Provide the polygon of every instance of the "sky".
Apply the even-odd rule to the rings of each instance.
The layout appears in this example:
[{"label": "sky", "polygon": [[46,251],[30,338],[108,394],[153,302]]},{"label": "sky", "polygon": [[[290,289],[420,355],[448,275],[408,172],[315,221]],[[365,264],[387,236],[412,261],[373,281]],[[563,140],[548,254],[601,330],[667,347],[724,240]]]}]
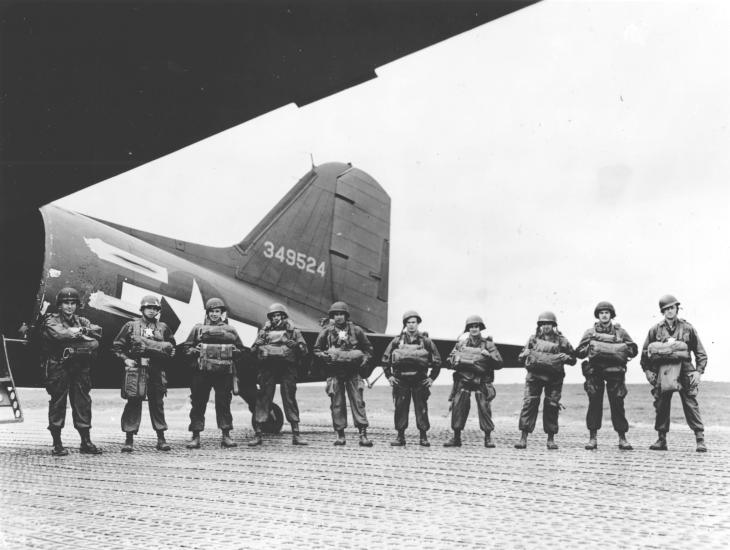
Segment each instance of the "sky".
[{"label": "sky", "polygon": [[[561,332],[575,345],[592,322],[595,303],[607,299],[616,306],[617,320],[641,346],[649,327],[660,320],[658,298],[673,293],[683,304],[679,315],[694,324],[709,354],[706,380],[730,381],[723,359],[729,351],[723,325],[730,301],[730,190],[730,8],[724,1],[544,1],[379,68],[375,79],[298,109],[291,104],[56,202],[63,207],[148,231],[213,246],[227,246],[239,241],[309,169],[312,162],[351,162],[374,177],[392,197],[388,333],[400,330],[402,312],[415,308],[424,319],[422,327],[435,337],[457,338],[468,315],[478,313],[497,342],[525,344],[540,311],[555,311]],[[521,382],[525,372],[504,370],[496,382]],[[627,382],[644,381],[637,359],[629,364]],[[568,370],[565,382],[583,382],[579,366]]]}]

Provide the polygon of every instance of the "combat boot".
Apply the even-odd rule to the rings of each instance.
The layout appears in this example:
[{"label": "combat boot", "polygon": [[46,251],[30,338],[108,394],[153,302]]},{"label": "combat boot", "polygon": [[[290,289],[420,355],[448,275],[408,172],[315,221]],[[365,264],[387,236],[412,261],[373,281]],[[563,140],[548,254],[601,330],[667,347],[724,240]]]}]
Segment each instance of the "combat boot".
[{"label": "combat boot", "polygon": [[444,447],[462,447],[461,434],[461,430],[457,430],[455,429],[452,437],[448,441],[443,444]]},{"label": "combat boot", "polygon": [[134,434],[131,432],[127,432],[126,435],[126,440],[124,445],[122,447],[120,452],[129,453],[133,452],[133,440]]},{"label": "combat boot", "polygon": [[589,440],[585,447],[586,450],[596,450],[597,448],[597,430],[590,430],[589,433]]},{"label": "combat boot", "polygon": [[220,445],[224,448],[228,448],[237,447],[237,443],[232,440],[230,436],[230,429],[222,429],[222,436]]},{"label": "combat boot", "polygon": [[291,423],[292,429],[292,445],[308,445],[308,442],[304,439],[302,437],[299,431],[299,427],[298,423]]},{"label": "combat boot", "polygon": [[625,432],[619,432],[619,439],[618,448],[621,450],[633,450],[633,446],[630,444],[626,438],[626,436]]},{"label": "combat boot", "polygon": [[159,451],[170,451],[171,449],[170,445],[166,441],[164,433],[164,430],[157,430],[157,440],[156,449]]},{"label": "combat boot", "polygon": [[666,432],[658,431],[658,438],[656,442],[649,447],[650,450],[664,451],[668,450],[666,438]]},{"label": "combat boot", "polygon": [[193,431],[191,440],[186,444],[186,448],[189,449],[200,449],[201,447],[200,436],[200,432],[198,431]]},{"label": "combat boot", "polygon": [[338,436],[334,443],[334,445],[338,446],[342,446],[346,444],[345,433],[344,429],[342,429],[336,431]]},{"label": "combat boot", "polygon": [[398,430],[396,438],[389,444],[392,446],[405,446],[406,444],[404,430]]},{"label": "combat boot", "polygon": [[428,440],[427,434],[427,430],[421,430],[420,432],[420,436],[419,445],[426,447],[430,447],[430,443]]},{"label": "combat boot", "polygon": [[491,432],[485,432],[484,442],[484,446],[487,448],[495,448],[495,444],[492,440],[491,436]]},{"label": "combat boot", "polygon": [[253,438],[248,444],[249,447],[261,446],[263,443],[262,431],[257,427]]},{"label": "combat boot", "polygon": [[368,439],[366,431],[366,427],[360,427],[359,430],[360,434],[359,435],[359,445],[365,447],[371,447],[373,446],[373,442]]},{"label": "combat boot", "polygon": [[705,444],[704,433],[701,429],[695,432],[696,438],[696,452],[707,452],[707,448]]},{"label": "combat boot", "polygon": [[92,454],[94,455],[101,454],[102,450],[93,444],[90,439],[89,428],[83,428],[78,430],[81,436],[80,454]]},{"label": "combat boot", "polygon": [[61,438],[61,429],[52,429],[51,433],[53,440],[53,448],[51,452],[52,456],[67,456],[69,453],[67,449],[63,446]]},{"label": "combat boot", "polygon": [[550,433],[548,434],[547,435],[547,441],[546,445],[548,450],[557,450],[559,446],[555,443],[554,438],[554,434]]},{"label": "combat boot", "polygon": [[517,449],[525,449],[527,446],[527,442],[528,432],[522,430],[520,440],[513,446]]}]

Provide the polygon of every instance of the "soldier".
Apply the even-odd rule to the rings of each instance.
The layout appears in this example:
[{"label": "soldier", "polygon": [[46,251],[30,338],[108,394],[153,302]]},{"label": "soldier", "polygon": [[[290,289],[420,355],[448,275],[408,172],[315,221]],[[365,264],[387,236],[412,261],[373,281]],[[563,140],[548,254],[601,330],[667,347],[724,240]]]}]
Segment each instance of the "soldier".
[{"label": "soldier", "polygon": [[[438,351],[426,333],[419,331],[418,327],[422,320],[416,311],[407,311],[403,316],[403,332],[389,343],[382,357],[383,370],[392,388],[393,398],[395,406],[394,421],[397,436],[390,446],[402,446],[406,445],[405,432],[408,425],[411,397],[413,400],[416,423],[420,433],[420,446],[431,446],[426,435],[430,427],[427,402],[430,395],[430,387],[439,374],[441,366],[441,359]],[[427,376],[429,366],[432,372]]]},{"label": "soldier", "polygon": [[260,359],[258,378],[260,389],[255,407],[255,436],[248,446],[257,446],[262,444],[262,433],[260,425],[268,420],[277,382],[279,380],[281,397],[286,418],[291,425],[292,433],[292,445],[308,445],[299,433],[299,411],[296,399],[296,389],[297,365],[307,353],[308,349],[301,332],[292,325],[286,306],[274,302],[267,313],[268,320],[260,331],[252,348],[252,352],[257,352]]},{"label": "soldier", "polygon": [[582,362],[583,372],[586,380],[584,386],[589,402],[586,417],[586,421],[589,432],[589,440],[584,449],[591,450],[597,449],[597,432],[601,427],[602,421],[604,386],[608,394],[612,424],[619,437],[618,447],[622,450],[633,449],[626,438],[628,423],[625,416],[624,399],[627,393],[625,376],[628,360],[636,356],[638,352],[637,346],[626,331],[619,324],[612,321],[616,316],[615,307],[609,302],[603,301],[598,303],[594,309],[594,316],[597,320],[593,327],[587,330],[582,337],[576,351],[576,356],[581,359],[588,357],[588,361]]},{"label": "soldier", "polygon": [[[656,416],[655,428],[658,433],[658,440],[650,446],[650,450],[667,450],[666,434],[669,430],[672,391],[662,391],[657,375],[661,368],[675,363],[678,367],[679,375],[678,379],[679,393],[687,423],[696,435],[696,452],[707,452],[704,437],[704,429],[700,414],[697,398],[700,379],[706,368],[707,356],[695,328],[687,321],[677,317],[680,303],[673,295],[665,295],[659,301],[659,308],[665,319],[650,329],[642,349],[641,364],[647,379],[652,386]],[[690,352],[694,354],[696,366],[692,363]]]},{"label": "soldier", "polygon": [[[142,298],[140,306],[141,318],[125,323],[112,344],[111,350],[123,363],[125,370],[146,379],[146,394],[151,422],[157,434],[156,450],[169,452],[170,448],[165,439],[166,425],[163,400],[167,393],[167,382],[165,370],[174,354],[175,341],[171,331],[167,325],[157,319],[161,309],[160,301],[156,296],[148,295]],[[142,405],[145,395],[128,395],[125,386],[121,392],[128,397],[121,418],[121,429],[126,435],[126,440],[121,452],[132,452],[134,436],[138,432],[141,421]]]},{"label": "soldier", "polygon": [[81,436],[80,453],[85,454],[101,454],[102,450],[94,445],[90,439],[91,417],[91,386],[90,367],[98,349],[102,331],[101,327],[91,323],[85,318],[75,314],[80,302],[79,294],[74,288],[66,287],[60,290],[56,297],[56,305],[59,312],[44,317],[41,330],[42,359],[45,370],[46,388],[51,397],[49,401],[49,427],[53,440],[52,456],[67,456],[69,451],[62,445],[61,432],[65,423],[67,397],[70,398],[74,426]]},{"label": "soldier", "polygon": [[329,310],[330,323],[319,333],[313,352],[324,364],[328,375],[325,392],[331,397],[331,410],[334,429],[338,435],[335,445],[345,445],[345,429],[347,425],[346,403],[345,394],[349,397],[350,407],[354,422],[359,431],[359,446],[371,447],[373,443],[367,437],[368,423],[363,395],[364,383],[358,371],[367,367],[373,352],[372,346],[362,329],[350,321],[349,308],[346,303],[339,301],[332,304]]},{"label": "soldier", "polygon": [[526,448],[528,435],[534,431],[538,412],[540,396],[544,388],[545,395],[543,405],[543,428],[547,435],[547,449],[552,450],[559,449],[553,438],[558,431],[558,420],[562,387],[565,374],[564,364],[576,365],[573,347],[557,328],[557,319],[554,313],[547,311],[538,316],[536,333],[530,336],[526,345],[518,357],[524,364],[527,370],[523,404],[519,420],[520,439],[514,448],[521,449]]},{"label": "soldier", "polygon": [[200,449],[200,434],[205,428],[205,412],[211,388],[215,390],[215,407],[217,424],[222,433],[221,446],[226,448],[238,446],[230,437],[232,426],[232,416],[230,406],[232,398],[234,363],[240,359],[245,349],[235,328],[227,324],[222,315],[227,309],[225,303],[219,298],[210,298],[205,305],[206,313],[205,322],[194,326],[187,339],[182,345],[183,352],[194,361],[191,389],[191,405],[189,430],[193,436],[185,447],[192,449]]},{"label": "soldier", "polygon": [[494,377],[494,370],[502,368],[503,360],[490,335],[485,337],[480,333],[486,328],[483,319],[476,314],[466,318],[464,332],[466,336],[459,339],[447,360],[454,370],[452,391],[450,397],[452,418],[451,423],[454,433],[452,438],[443,445],[447,447],[458,447],[462,446],[461,433],[465,426],[470,409],[471,391],[475,392],[480,427],[484,434],[484,445],[488,448],[496,447],[491,438],[494,425],[491,415],[491,401],[496,397],[496,391],[493,385]]}]

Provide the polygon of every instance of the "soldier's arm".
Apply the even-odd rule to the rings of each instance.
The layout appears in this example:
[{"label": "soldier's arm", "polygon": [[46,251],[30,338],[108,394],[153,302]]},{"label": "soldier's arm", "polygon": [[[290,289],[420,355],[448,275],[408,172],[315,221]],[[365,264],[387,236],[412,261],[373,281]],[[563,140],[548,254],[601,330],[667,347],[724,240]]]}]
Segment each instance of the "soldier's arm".
[{"label": "soldier's arm", "polygon": [[132,358],[128,355],[129,341],[129,336],[131,329],[132,322],[128,322],[120,329],[111,346],[111,350],[114,355],[121,360],[125,361]]},{"label": "soldier's arm", "polygon": [[317,338],[312,352],[316,355],[320,355],[326,353],[328,348],[327,335],[327,330],[323,329],[319,334]]},{"label": "soldier's arm", "polygon": [[365,356],[363,363],[369,362],[373,355],[373,349],[372,345],[362,329],[360,327],[356,327],[356,337],[358,341],[360,347]]},{"label": "soldier's arm", "polygon": [[593,331],[589,329],[590,330],[585,331],[575,351],[576,357],[580,359],[587,357],[590,342]]},{"label": "soldier's arm", "polygon": [[265,344],[266,340],[266,331],[263,329],[259,329],[258,333],[255,341],[251,348],[251,352],[257,352],[259,348]]},{"label": "soldier's arm", "polygon": [[439,351],[433,343],[430,338],[424,336],[424,340],[426,343],[426,348],[430,352],[431,356],[431,371],[429,376],[434,382],[440,373],[442,361]]},{"label": "soldier's arm", "polygon": [[575,355],[575,351],[569,341],[565,337],[561,337],[561,351],[566,354],[569,358],[564,362],[569,365],[575,365],[577,361]]},{"label": "soldier's arm", "polygon": [[526,344],[518,356],[518,361],[524,363],[526,359],[529,355],[530,350],[532,347],[533,340],[533,336],[530,336]]},{"label": "soldier's arm", "polygon": [[239,357],[249,349],[243,343],[238,333],[234,327],[233,331],[235,335],[234,348],[234,356]]},{"label": "soldier's arm", "polygon": [[692,327],[690,334],[690,347],[694,353],[697,370],[700,374],[704,374],[707,362],[707,356],[704,348],[694,327]]},{"label": "soldier's arm", "polygon": [[485,348],[488,352],[492,363],[492,368],[497,369],[501,369],[503,366],[503,359],[496,346],[491,338],[486,342]]},{"label": "soldier's arm", "polygon": [[61,342],[77,340],[81,338],[81,333],[66,326],[59,320],[61,319],[51,316],[45,319],[42,332],[44,337],[48,339]]},{"label": "soldier's arm", "polygon": [[649,344],[655,340],[656,336],[656,332],[653,326],[648,333],[643,345],[641,355],[640,364],[643,370],[651,370],[651,365],[648,354],[648,348]]},{"label": "soldier's arm", "polygon": [[446,361],[453,367],[455,366],[456,355],[459,350],[461,349],[461,346],[459,342],[457,342],[450,353]]},{"label": "soldier's arm", "polygon": [[298,348],[302,357],[307,355],[309,351],[307,344],[300,330],[294,328],[294,337]]},{"label": "soldier's arm", "polygon": [[188,356],[193,355],[197,353],[196,347],[198,343],[197,340],[198,327],[197,325],[193,327],[186,340],[182,343],[181,348],[184,354]]},{"label": "soldier's arm", "polygon": [[401,337],[395,337],[387,346],[385,350],[381,359],[381,365],[385,375],[387,379],[393,376],[392,365],[392,352],[394,348],[398,343]]},{"label": "soldier's arm", "polygon": [[621,328],[621,336],[623,341],[627,346],[629,350],[629,359],[632,359],[637,356],[638,352],[638,346],[633,340],[625,329]]},{"label": "soldier's arm", "polygon": [[100,340],[102,336],[102,327],[91,323],[89,320],[83,317],[79,317],[80,324],[84,327],[85,331],[84,330],[85,335],[96,339]]}]

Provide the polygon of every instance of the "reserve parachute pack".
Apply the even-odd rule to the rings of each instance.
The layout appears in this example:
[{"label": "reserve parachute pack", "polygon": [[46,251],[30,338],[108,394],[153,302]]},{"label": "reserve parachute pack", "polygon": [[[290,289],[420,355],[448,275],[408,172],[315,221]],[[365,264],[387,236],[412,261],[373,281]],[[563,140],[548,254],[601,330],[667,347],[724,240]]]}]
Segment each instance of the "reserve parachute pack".
[{"label": "reserve parachute pack", "polygon": [[281,330],[272,330],[267,332],[267,343],[259,347],[259,359],[263,361],[278,361],[295,362],[296,357],[293,349],[286,345],[288,339],[287,331]]},{"label": "reserve parachute pack", "polygon": [[145,399],[147,396],[147,390],[149,379],[149,367],[139,364],[132,367],[125,365],[124,378],[121,389],[121,397],[124,399]]},{"label": "reserve parachute pack", "polygon": [[589,360],[612,365],[622,366],[626,364],[629,358],[630,352],[628,345],[622,341],[619,341],[616,334],[600,333],[594,330],[591,336],[588,351],[588,356]]},{"label": "reserve parachute pack", "polygon": [[672,362],[691,361],[688,345],[683,341],[679,340],[675,340],[671,342],[653,342],[648,345],[647,354],[652,364],[657,365]]},{"label": "reserve parachute pack", "polygon": [[537,338],[534,341],[533,347],[529,349],[528,355],[525,359],[525,366],[530,372],[552,374],[561,373],[564,362],[560,356],[560,348],[559,343]]},{"label": "reserve parachute pack", "polygon": [[335,367],[341,367],[349,369],[357,369],[360,367],[365,356],[363,352],[357,349],[348,350],[344,350],[333,346],[328,349],[326,353],[330,356],[331,365]]},{"label": "reserve parachute pack", "polygon": [[232,373],[233,365],[233,352],[234,348],[233,344],[201,343],[198,347],[199,352],[198,363],[199,370],[203,372],[214,373]]}]

